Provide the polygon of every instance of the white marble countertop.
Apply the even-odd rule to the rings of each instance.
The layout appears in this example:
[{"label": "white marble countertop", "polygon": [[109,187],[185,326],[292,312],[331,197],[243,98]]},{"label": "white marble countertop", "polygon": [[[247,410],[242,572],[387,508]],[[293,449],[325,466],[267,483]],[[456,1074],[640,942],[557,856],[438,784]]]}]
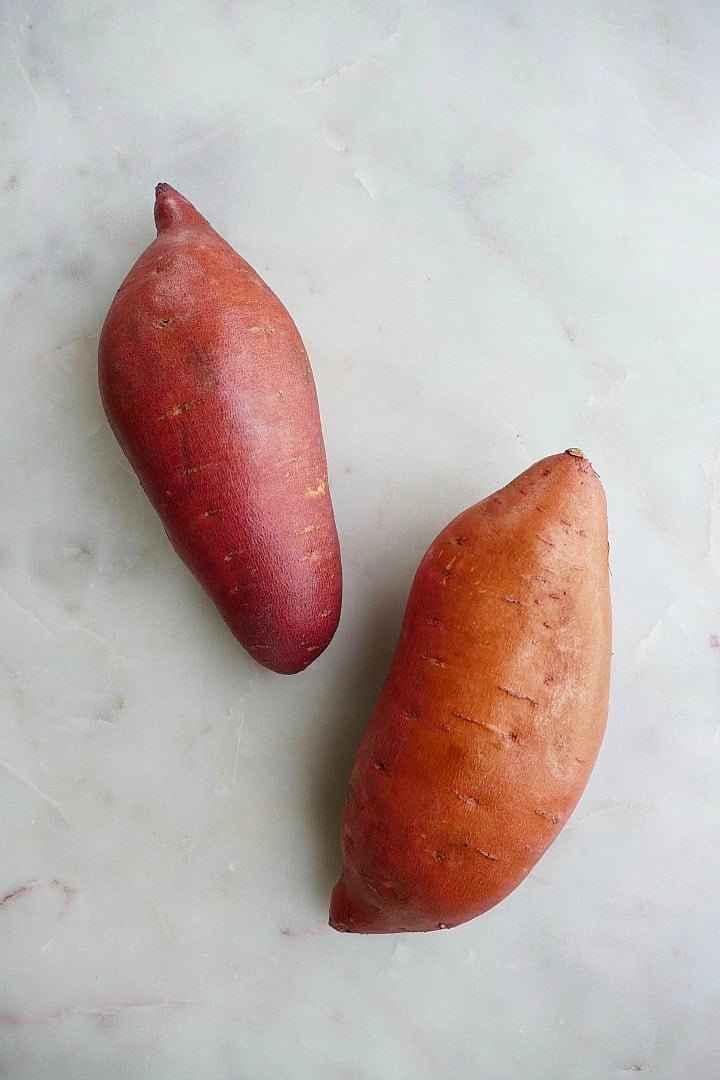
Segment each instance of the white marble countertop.
[{"label": "white marble countertop", "polygon": [[[624,1080],[708,1080],[716,1071],[719,975],[720,712],[720,303],[720,9],[700,0],[577,0],[564,4],[343,0],[301,6],[275,0],[6,2],[1,13],[0,346],[4,385],[0,447],[4,517],[0,533],[0,1076],[15,1080],[195,1080]],[[567,829],[523,885],[489,914],[447,933],[378,937],[340,935],[326,927],[328,896],[339,872],[338,815],[353,754],[390,660],[410,582],[425,547],[454,514],[508,481],[535,458],[579,444],[602,476],[609,502],[615,628],[612,697],[607,738],[588,788]],[[163,179],[184,192],[280,295],[304,335],[318,387],[346,579],[343,620],[332,646],[304,675],[286,679],[262,670],[241,650],[172,550],[103,418],[96,385],[97,333],[119,281],[152,237],[153,185]]]}]

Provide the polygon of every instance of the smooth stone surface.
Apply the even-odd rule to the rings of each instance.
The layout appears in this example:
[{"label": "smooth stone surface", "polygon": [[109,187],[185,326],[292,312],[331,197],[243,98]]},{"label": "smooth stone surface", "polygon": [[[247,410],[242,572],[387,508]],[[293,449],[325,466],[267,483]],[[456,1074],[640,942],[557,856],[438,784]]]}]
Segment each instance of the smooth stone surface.
[{"label": "smooth stone surface", "polygon": [[[720,417],[720,138],[718,131],[720,12],[708,3],[581,1],[566,5],[383,2],[265,3],[7,3],[2,14],[0,345],[4,382],[0,443],[3,501],[0,560],[0,1074],[13,1080],[115,1078],[355,1080],[608,1080],[633,1075],[672,1080],[715,1076],[719,980]],[[615,631],[611,719],[599,762],[572,821],[526,882],[491,913],[451,932],[376,938],[339,935],[326,927],[328,898],[339,871],[338,818],[353,753],[390,661],[409,585],[422,553],[446,521],[541,457],[578,444],[593,461],[609,497]],[[346,578],[343,620],[333,645],[302,677],[268,674],[244,654],[170,548],[103,417],[96,386],[96,336],[117,285],[153,235],[153,185],[162,179],[176,185],[267,280],[294,316],[309,349],[319,393]]]}]

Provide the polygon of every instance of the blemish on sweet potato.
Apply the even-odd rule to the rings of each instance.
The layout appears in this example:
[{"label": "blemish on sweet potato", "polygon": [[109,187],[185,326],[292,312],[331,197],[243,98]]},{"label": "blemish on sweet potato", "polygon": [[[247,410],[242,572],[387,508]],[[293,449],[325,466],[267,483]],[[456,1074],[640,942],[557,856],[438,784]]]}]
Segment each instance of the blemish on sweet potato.
[{"label": "blemish on sweet potato", "polygon": [[318,549],[314,549],[304,553],[300,558],[300,562],[313,562],[317,560],[322,557],[322,552]]},{"label": "blemish on sweet potato", "polygon": [[195,398],[191,400],[177,405],[161,415],[158,419],[163,420],[174,418],[182,415],[195,406],[200,402],[201,398]]}]

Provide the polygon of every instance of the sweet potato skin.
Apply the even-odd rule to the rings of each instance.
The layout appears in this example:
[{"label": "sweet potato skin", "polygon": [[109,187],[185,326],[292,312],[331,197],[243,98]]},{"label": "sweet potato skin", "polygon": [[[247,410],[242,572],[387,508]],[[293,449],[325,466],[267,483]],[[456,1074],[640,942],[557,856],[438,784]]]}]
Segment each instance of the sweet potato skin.
[{"label": "sweet potato skin", "polygon": [[99,341],[99,384],[103,405],[112,429],[164,525],[174,549],[211,596],[236,637],[260,664],[287,675],[304,669],[328,646],[339,621],[342,585],[339,545],[328,485],[326,458],[313,375],[299,332],[283,305],[257,273],[225,242],[185,198],[165,183],[156,188],[155,217],[158,235],[129,272],[110,307]]},{"label": "sweet potato skin", "polygon": [[561,830],[587,783],[604,734],[608,708],[611,632],[606,504],[603,489],[589,462],[575,450],[539,461],[503,489],[458,516],[437,537],[422,560],[413,583],[394,660],[355,758],[340,827],[344,871],[331,899],[330,924],[340,931],[386,933],[448,928],[474,918],[506,897],[525,877]]}]

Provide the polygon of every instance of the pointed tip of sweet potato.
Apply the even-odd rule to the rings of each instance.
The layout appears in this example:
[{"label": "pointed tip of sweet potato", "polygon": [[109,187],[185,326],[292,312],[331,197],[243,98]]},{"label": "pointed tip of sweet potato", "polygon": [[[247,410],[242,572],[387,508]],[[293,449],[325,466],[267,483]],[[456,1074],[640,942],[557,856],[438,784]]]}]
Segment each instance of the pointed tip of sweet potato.
[{"label": "pointed tip of sweet potato", "polygon": [[349,896],[345,877],[342,876],[333,890],[330,903],[329,924],[332,928],[340,932],[353,933],[377,933],[388,932],[385,925],[386,920],[378,909],[358,903]]},{"label": "pointed tip of sweet potato", "polygon": [[383,910],[374,905],[360,901],[352,894],[352,887],[349,890],[344,873],[332,892],[329,915],[329,925],[340,933],[371,934],[390,934],[451,929],[456,924],[433,920],[432,916],[427,914],[404,917],[396,910]]},{"label": "pointed tip of sweet potato", "polygon": [[155,192],[154,218],[158,234],[174,224],[206,223],[205,219],[188,200],[168,183],[162,182],[156,185]]}]

